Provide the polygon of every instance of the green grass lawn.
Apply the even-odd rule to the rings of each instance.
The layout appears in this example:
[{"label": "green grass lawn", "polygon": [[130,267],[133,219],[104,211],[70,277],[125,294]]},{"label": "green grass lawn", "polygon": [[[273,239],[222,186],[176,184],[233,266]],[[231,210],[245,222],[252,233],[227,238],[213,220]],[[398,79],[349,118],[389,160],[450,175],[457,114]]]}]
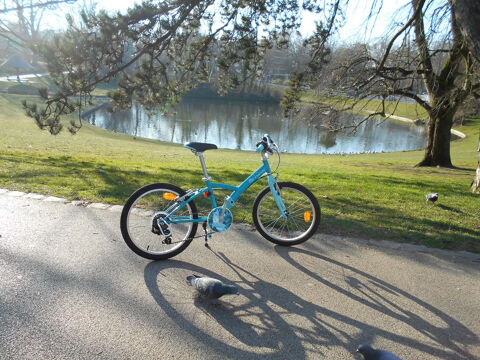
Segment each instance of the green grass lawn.
[{"label": "green grass lawn", "polygon": [[[383,239],[422,244],[433,247],[480,252],[480,197],[471,193],[469,186],[475,173],[477,157],[476,151],[480,119],[467,121],[459,130],[467,134],[467,139],[452,142],[452,159],[457,169],[431,168],[414,168],[423,155],[421,151],[355,155],[282,155],[281,180],[301,183],[311,189],[319,200],[322,210],[320,232],[373,239]],[[200,187],[202,175],[198,159],[189,151],[181,146],[109,132],[86,124],[75,137],[66,132],[55,137],[38,129],[32,119],[25,117],[19,105],[24,96],[0,94],[0,188],[41,193],[74,199],[117,204],[122,204],[136,188],[152,182],[170,182],[185,188]],[[215,181],[238,184],[261,164],[258,153],[226,150],[205,152],[209,172]],[[239,205],[232,210],[236,222],[251,222],[250,213],[254,197],[266,183],[253,186],[240,200]],[[425,193],[437,192],[441,195],[436,207],[425,203]],[[271,167],[276,168],[276,157]]]}]

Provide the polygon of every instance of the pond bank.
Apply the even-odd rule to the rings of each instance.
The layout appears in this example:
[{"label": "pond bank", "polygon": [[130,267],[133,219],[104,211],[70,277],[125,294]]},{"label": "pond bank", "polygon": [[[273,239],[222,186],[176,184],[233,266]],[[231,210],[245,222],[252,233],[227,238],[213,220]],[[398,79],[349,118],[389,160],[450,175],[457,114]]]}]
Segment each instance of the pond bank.
[{"label": "pond bank", "polygon": [[[385,118],[389,119],[389,118],[405,122],[410,123],[414,125],[417,125],[415,120],[409,118],[398,116],[391,114],[387,114],[386,112],[385,117]],[[462,132],[455,129],[451,129],[451,133],[456,136],[462,139],[466,138],[466,134],[462,133]],[[372,114],[375,112],[373,111],[364,110],[365,113]]]},{"label": "pond bank", "polygon": [[[394,115],[394,114],[385,113],[385,118],[389,119],[388,118],[404,122],[418,126],[416,120],[403,116]],[[323,104],[330,105],[328,102],[324,103],[317,101],[307,100],[303,97],[300,102],[305,104],[312,105],[316,105]],[[352,109],[354,110],[349,110],[349,111],[360,114],[364,113],[367,114],[372,114],[378,111],[374,111],[363,109]],[[460,131],[455,129],[451,129],[451,133],[456,136],[462,139],[466,138],[466,134],[465,134]]]},{"label": "pond bank", "polygon": [[[425,144],[424,128],[413,128],[397,122],[386,122],[378,118],[373,119],[369,122],[360,125],[354,137],[349,131],[332,132],[322,127],[316,126],[300,118],[285,118],[279,105],[260,103],[254,104],[247,102],[185,98],[168,113],[147,113],[139,104],[133,104],[131,109],[112,113],[105,109],[90,112],[84,118],[92,124],[111,131],[142,137],[175,143],[191,141],[215,143],[219,148],[241,150],[253,150],[258,139],[266,133],[270,134],[283,152],[293,153],[320,154],[372,153],[414,150],[423,148]],[[344,127],[362,119],[361,115],[344,112],[337,115],[336,122]]]}]

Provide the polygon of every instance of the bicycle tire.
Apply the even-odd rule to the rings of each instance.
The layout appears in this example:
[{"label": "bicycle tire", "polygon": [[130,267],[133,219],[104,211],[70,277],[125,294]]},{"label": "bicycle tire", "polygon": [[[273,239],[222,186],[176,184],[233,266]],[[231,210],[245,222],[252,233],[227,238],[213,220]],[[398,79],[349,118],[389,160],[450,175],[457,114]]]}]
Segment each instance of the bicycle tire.
[{"label": "bicycle tire", "polygon": [[279,214],[278,208],[271,193],[270,187],[267,187],[260,192],[255,199],[252,211],[253,222],[256,228],[263,237],[276,244],[284,246],[289,246],[299,244],[308,240],[316,231],[320,223],[321,213],[320,206],[314,195],[306,188],[300,184],[289,182],[280,182],[276,184],[280,189],[282,199],[289,212],[288,217],[284,219]]},{"label": "bicycle tire", "polygon": [[[169,229],[172,233],[170,244],[161,242],[165,240],[164,235],[159,235],[153,232],[152,228],[153,218],[159,214],[176,200],[167,199],[162,194],[169,193],[179,197],[185,195],[185,191],[179,187],[168,183],[154,183],[143,187],[134,192],[126,202],[121,214],[120,223],[121,232],[124,240],[130,249],[140,256],[152,260],[164,260],[177,255],[187,248],[196,234],[198,224],[193,222],[184,224],[169,224]],[[181,211],[186,211],[183,215],[194,219],[198,219],[198,212],[194,202],[190,201],[182,207]],[[133,221],[140,223],[134,227]],[[185,235],[181,235],[184,231]],[[137,227],[139,234],[137,234]]]}]

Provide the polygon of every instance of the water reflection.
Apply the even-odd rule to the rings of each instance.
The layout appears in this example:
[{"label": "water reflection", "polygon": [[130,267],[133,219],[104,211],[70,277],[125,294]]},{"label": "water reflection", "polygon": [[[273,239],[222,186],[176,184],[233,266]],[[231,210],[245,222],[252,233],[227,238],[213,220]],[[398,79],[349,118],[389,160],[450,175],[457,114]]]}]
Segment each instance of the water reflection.
[{"label": "water reflection", "polygon": [[[353,153],[398,151],[418,149],[425,146],[425,133],[423,128],[380,119],[375,119],[362,124],[354,135],[348,132],[333,133],[321,128],[306,124],[300,120],[283,118],[279,105],[255,104],[243,102],[219,102],[208,100],[189,100],[180,103],[171,114],[148,114],[135,104],[130,110],[110,113],[104,108],[88,116],[87,121],[100,127],[127,134],[177,143],[192,141],[213,143],[222,148],[245,150],[253,150],[258,139],[265,133],[269,133],[283,151],[294,153]],[[342,124],[351,124],[358,115],[341,113],[338,122]]]}]

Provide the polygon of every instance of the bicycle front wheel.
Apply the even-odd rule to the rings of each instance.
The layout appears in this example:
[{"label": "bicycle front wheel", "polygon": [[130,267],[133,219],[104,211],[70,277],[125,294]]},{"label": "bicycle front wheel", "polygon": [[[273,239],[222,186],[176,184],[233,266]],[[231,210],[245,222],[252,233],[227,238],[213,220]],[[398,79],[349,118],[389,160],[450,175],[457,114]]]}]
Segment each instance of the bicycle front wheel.
[{"label": "bicycle front wheel", "polygon": [[[195,235],[198,224],[190,221],[198,218],[198,211],[192,200],[176,211],[171,219],[168,215],[168,211],[172,209],[178,197],[184,195],[185,191],[174,185],[166,183],[155,183],[143,187],[133,193],[127,201],[122,212],[120,224],[123,238],[130,249],[142,257],[153,260],[161,260],[170,258],[182,252],[190,243]],[[177,219],[182,219],[182,223],[171,223],[173,216]]]},{"label": "bicycle front wheel", "polygon": [[280,190],[282,200],[286,207],[287,212],[286,217],[282,216],[280,212],[269,187],[260,192],[255,200],[252,213],[255,226],[262,236],[275,244],[287,246],[298,244],[308,240],[315,232],[319,225],[321,213],[320,212],[320,207],[316,198],[310,191],[301,185],[289,182],[280,182],[276,184]]}]

